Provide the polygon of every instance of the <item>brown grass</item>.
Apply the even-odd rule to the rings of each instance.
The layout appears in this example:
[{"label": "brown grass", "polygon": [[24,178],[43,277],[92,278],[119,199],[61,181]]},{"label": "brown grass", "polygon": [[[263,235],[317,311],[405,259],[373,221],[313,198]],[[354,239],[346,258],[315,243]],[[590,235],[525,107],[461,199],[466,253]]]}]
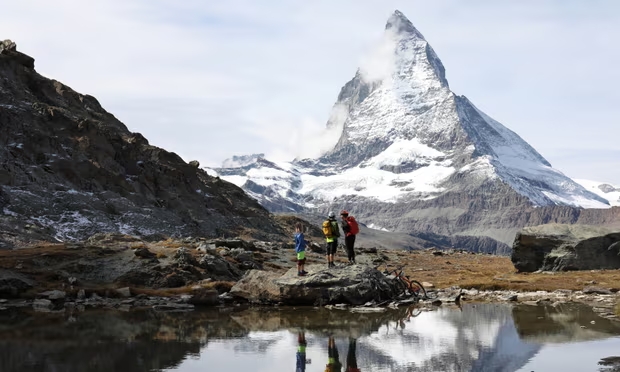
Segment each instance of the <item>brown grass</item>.
[{"label": "brown grass", "polygon": [[[483,290],[508,290],[535,291],[540,290],[553,291],[559,289],[581,290],[585,287],[592,285],[616,290],[620,290],[620,270],[580,271],[545,273],[517,273],[509,257],[461,253],[447,254],[438,257],[427,251],[410,253],[402,252],[394,252],[388,264],[388,268],[393,268],[404,266],[405,273],[415,280],[428,282],[434,284],[438,288],[447,288],[455,285],[464,288],[473,288]],[[380,269],[386,268],[384,264]]]},{"label": "brown grass", "polygon": [[177,240],[175,240],[171,238],[168,239],[157,244],[164,248],[175,249],[185,246],[187,246],[187,244],[183,244],[183,243]]}]

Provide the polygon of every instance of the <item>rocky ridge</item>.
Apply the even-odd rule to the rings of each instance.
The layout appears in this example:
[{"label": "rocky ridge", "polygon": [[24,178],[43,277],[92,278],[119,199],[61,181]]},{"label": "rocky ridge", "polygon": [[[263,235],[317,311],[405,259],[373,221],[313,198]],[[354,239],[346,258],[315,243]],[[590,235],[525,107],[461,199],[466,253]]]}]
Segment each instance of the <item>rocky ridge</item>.
[{"label": "rocky ridge", "polygon": [[94,97],[76,92],[60,82],[41,76],[34,68],[34,59],[17,51],[15,43],[7,40],[0,44],[0,184],[0,248],[18,247],[23,242],[42,240],[55,241],[78,241],[100,232],[117,232],[139,236],[203,236],[212,237],[246,235],[262,236],[264,240],[282,238],[282,230],[266,210],[239,188],[219,178],[208,175],[195,161],[188,164],[176,154],[151,145],[140,133],[133,133],[111,114],[104,110]]}]

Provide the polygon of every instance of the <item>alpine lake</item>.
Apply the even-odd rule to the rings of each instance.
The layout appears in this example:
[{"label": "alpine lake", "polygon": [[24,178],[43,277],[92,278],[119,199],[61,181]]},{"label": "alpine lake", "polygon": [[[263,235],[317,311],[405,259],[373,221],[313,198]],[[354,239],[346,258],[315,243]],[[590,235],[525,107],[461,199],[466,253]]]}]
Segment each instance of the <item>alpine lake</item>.
[{"label": "alpine lake", "polygon": [[423,310],[414,307],[357,312],[346,309],[332,309],[305,307],[257,308],[240,307],[207,309],[184,312],[160,312],[150,309],[126,311],[97,309],[83,311],[42,313],[13,309],[0,310],[0,370],[4,372],[32,371],[43,372],[61,371],[65,372],[218,371],[465,371],[620,371],[620,322],[599,317],[588,306],[575,304],[537,306],[480,303]]}]

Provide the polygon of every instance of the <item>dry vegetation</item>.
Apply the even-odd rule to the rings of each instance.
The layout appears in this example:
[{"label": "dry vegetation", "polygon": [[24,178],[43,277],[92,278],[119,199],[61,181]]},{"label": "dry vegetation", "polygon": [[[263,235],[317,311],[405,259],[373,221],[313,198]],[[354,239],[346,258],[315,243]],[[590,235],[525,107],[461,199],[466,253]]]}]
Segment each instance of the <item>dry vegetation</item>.
[{"label": "dry vegetation", "polygon": [[[438,288],[444,288],[457,285],[463,288],[473,288],[483,290],[506,290],[535,291],[540,290],[553,291],[559,289],[580,290],[588,286],[594,286],[620,290],[620,270],[610,270],[534,273],[517,273],[509,257],[463,253],[435,255],[427,251],[407,252],[395,252],[389,254],[388,268],[392,269],[403,266],[406,274],[419,281],[425,281],[433,284]],[[384,269],[386,265],[382,265],[379,269]]]}]

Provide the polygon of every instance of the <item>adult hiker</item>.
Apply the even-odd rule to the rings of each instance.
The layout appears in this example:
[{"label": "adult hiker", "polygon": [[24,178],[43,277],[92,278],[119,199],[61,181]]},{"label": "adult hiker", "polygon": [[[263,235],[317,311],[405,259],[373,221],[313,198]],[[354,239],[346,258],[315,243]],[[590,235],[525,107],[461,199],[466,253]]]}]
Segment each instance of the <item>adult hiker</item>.
[{"label": "adult hiker", "polygon": [[328,268],[335,267],[334,260],[334,256],[336,252],[338,245],[338,237],[340,237],[339,227],[334,212],[329,212],[327,220],[323,222],[322,227],[323,232],[326,239]]},{"label": "adult hiker", "polygon": [[347,252],[349,264],[355,264],[355,254],[354,247],[356,236],[359,232],[359,227],[357,222],[353,216],[349,216],[349,214],[345,209],[340,213],[342,221],[342,227],[345,234],[345,244]]}]

